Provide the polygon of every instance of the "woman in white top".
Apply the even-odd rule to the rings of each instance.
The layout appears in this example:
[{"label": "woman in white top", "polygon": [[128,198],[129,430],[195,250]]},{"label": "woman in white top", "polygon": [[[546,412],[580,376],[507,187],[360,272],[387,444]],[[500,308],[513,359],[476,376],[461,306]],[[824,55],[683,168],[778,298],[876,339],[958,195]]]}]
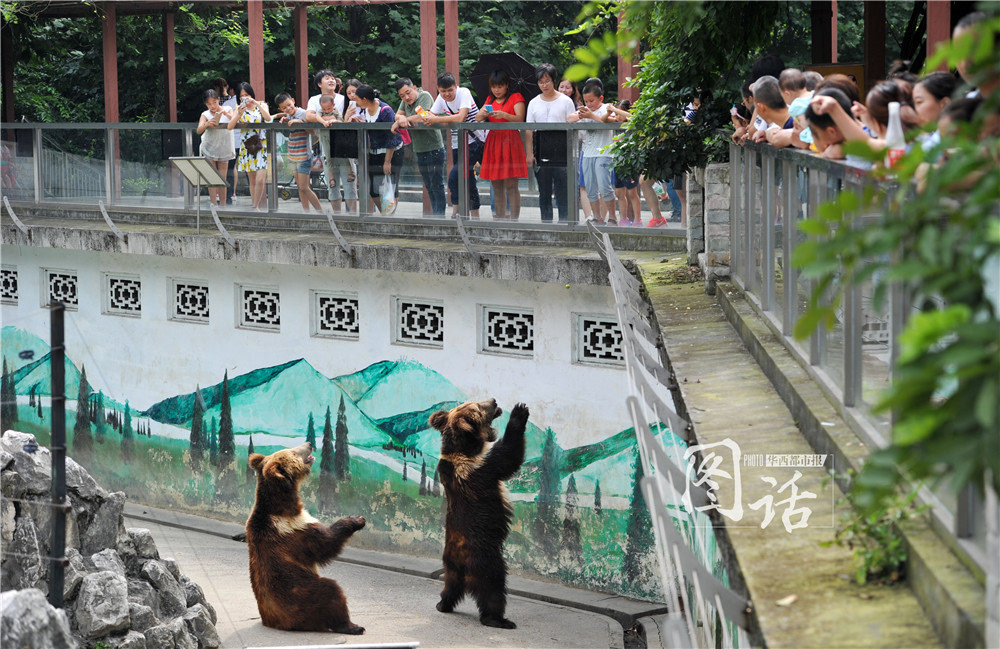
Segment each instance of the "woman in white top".
[{"label": "woman in white top", "polygon": [[[224,179],[226,175],[229,161],[235,157],[232,141],[227,125],[234,115],[231,110],[221,105],[218,93],[211,89],[205,91],[203,97],[207,109],[201,114],[197,132],[201,137],[200,154],[209,160]],[[221,206],[225,193],[225,187],[209,187],[210,200],[217,206]]]}]

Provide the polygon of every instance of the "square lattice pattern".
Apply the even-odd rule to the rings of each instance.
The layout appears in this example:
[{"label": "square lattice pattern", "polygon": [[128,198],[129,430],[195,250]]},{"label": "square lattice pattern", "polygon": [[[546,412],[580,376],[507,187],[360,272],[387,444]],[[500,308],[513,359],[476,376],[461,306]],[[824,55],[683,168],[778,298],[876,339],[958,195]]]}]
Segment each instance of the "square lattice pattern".
[{"label": "square lattice pattern", "polygon": [[263,288],[240,286],[238,293],[239,297],[240,323],[241,327],[274,331],[280,331],[280,297],[278,291]]},{"label": "square lattice pattern", "polygon": [[12,305],[17,305],[19,296],[18,287],[18,276],[16,267],[3,267],[0,276],[0,303]]},{"label": "square lattice pattern", "polygon": [[130,276],[118,276],[106,274],[105,279],[106,292],[105,313],[117,315],[136,316],[141,315],[141,283],[138,277]]},{"label": "square lattice pattern", "polygon": [[171,318],[178,320],[208,323],[210,314],[209,307],[209,288],[207,284],[195,281],[174,279],[172,283],[173,302]]},{"label": "square lattice pattern", "polygon": [[57,302],[61,302],[69,308],[76,308],[78,304],[78,280],[76,271],[43,269],[46,302],[43,306],[49,306]]},{"label": "square lattice pattern", "polygon": [[621,329],[616,319],[611,316],[599,316],[577,315],[577,329],[578,338],[576,346],[577,354],[574,360],[578,362],[603,364],[619,366],[624,365],[624,355]]},{"label": "square lattice pattern", "polygon": [[534,320],[533,311],[511,307],[502,307],[482,306],[482,323],[483,329],[481,351],[495,353],[523,356],[532,356],[534,349]]},{"label": "square lattice pattern", "polygon": [[313,291],[313,321],[312,334],[316,336],[358,340],[360,331],[359,312],[359,301],[356,294],[336,293],[328,293]]},{"label": "square lattice pattern", "polygon": [[396,321],[395,334],[395,342],[400,343],[443,348],[444,338],[444,305],[440,302],[415,300],[407,298],[395,298]]}]

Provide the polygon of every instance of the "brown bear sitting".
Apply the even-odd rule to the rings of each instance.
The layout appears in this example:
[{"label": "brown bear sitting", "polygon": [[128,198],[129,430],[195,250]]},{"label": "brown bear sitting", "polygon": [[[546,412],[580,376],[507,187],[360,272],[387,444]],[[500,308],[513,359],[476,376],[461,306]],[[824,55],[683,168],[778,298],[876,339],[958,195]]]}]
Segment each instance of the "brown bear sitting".
[{"label": "brown bear sitting", "polygon": [[256,500],[246,525],[251,582],[264,626],[290,631],[331,631],[348,634],[362,634],[365,629],[350,622],[345,596],[336,581],[319,576],[317,568],[326,564],[338,556],[348,538],[365,526],[365,519],[357,516],[343,518],[330,526],[322,525],[304,509],[299,496],[299,484],[310,473],[312,445],[306,443],[294,448],[281,450],[267,457],[253,452],[249,457],[249,465],[257,474]]},{"label": "brown bear sitting", "polygon": [[439,410],[430,416],[428,423],[443,434],[438,472],[447,497],[446,532],[444,555],[445,583],[437,609],[442,612],[450,613],[467,592],[476,599],[482,625],[512,629],[517,625],[505,618],[507,567],[501,550],[508,534],[513,513],[501,482],[510,478],[518,471],[524,459],[525,445],[524,434],[529,411],[523,403],[517,403],[512,411],[502,440],[497,442],[492,422],[503,413],[494,400],[465,403],[448,412]]}]

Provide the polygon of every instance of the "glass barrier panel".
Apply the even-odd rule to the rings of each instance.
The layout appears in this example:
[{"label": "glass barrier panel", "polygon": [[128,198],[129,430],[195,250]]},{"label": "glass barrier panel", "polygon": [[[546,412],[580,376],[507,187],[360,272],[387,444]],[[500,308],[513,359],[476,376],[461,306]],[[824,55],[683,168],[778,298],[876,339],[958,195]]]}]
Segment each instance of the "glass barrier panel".
[{"label": "glass barrier panel", "polygon": [[[184,156],[184,129],[158,130],[121,129],[110,131],[115,154],[112,166],[115,177],[113,204],[122,205],[180,209],[184,207],[184,179],[169,160],[170,156]],[[203,192],[207,197],[207,189],[203,188]]]},{"label": "glass barrier panel", "polygon": [[786,181],[785,172],[788,163],[778,159],[775,163],[775,180],[777,187],[774,204],[775,212],[773,229],[772,248],[774,252],[774,264],[768,271],[774,275],[774,298],[769,310],[780,320],[784,299],[784,269],[787,262],[784,258],[784,239],[788,227],[789,219],[786,213],[788,204],[787,195],[789,191],[795,191],[794,181],[790,188]]},{"label": "glass barrier panel", "polygon": [[78,129],[68,130],[43,129],[41,171],[43,190],[42,201],[96,204],[100,200],[107,200],[106,175],[107,129],[95,129],[82,127]]},{"label": "glass barrier panel", "polygon": [[2,169],[0,177],[3,195],[14,201],[33,201],[35,194],[35,177],[34,170],[35,160],[34,144],[35,130],[17,128],[15,129],[3,129],[0,133],[0,149],[2,164]]},{"label": "glass barrier panel", "polygon": [[874,277],[865,281],[860,288],[861,301],[860,305],[860,343],[862,347],[862,383],[859,404],[871,423],[878,429],[885,439],[891,438],[889,413],[873,413],[873,407],[890,383],[890,358],[891,332],[890,313],[887,296],[880,304],[876,299],[874,285]]},{"label": "glass barrier panel", "polygon": [[[843,299],[836,310],[833,326],[828,329],[820,329],[826,341],[822,347],[826,352],[821,355],[820,366],[834,385],[843,391],[844,385],[844,328],[846,320],[846,315],[844,311],[844,304]],[[823,181],[821,185],[820,203],[828,202],[836,198],[840,190],[840,180],[829,174],[823,174]],[[834,286],[840,286],[843,278],[839,274],[834,280]]]}]

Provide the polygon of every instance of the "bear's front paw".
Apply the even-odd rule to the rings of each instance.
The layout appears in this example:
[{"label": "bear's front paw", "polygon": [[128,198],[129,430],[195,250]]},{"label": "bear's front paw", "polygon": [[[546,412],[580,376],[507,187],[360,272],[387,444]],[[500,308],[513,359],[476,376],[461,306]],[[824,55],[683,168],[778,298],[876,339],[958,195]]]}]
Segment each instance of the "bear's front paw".
[{"label": "bear's front paw", "polygon": [[510,421],[514,421],[522,423],[526,423],[529,417],[529,410],[525,403],[517,403],[512,410],[510,416]]},{"label": "bear's front paw", "polygon": [[365,632],[365,628],[354,624],[350,622],[346,622],[336,626],[332,630],[336,633],[355,635],[360,635]]},{"label": "bear's front paw", "polygon": [[358,516],[350,516],[345,518],[341,520],[350,527],[353,531],[357,531],[365,527],[366,521],[364,517]]}]

